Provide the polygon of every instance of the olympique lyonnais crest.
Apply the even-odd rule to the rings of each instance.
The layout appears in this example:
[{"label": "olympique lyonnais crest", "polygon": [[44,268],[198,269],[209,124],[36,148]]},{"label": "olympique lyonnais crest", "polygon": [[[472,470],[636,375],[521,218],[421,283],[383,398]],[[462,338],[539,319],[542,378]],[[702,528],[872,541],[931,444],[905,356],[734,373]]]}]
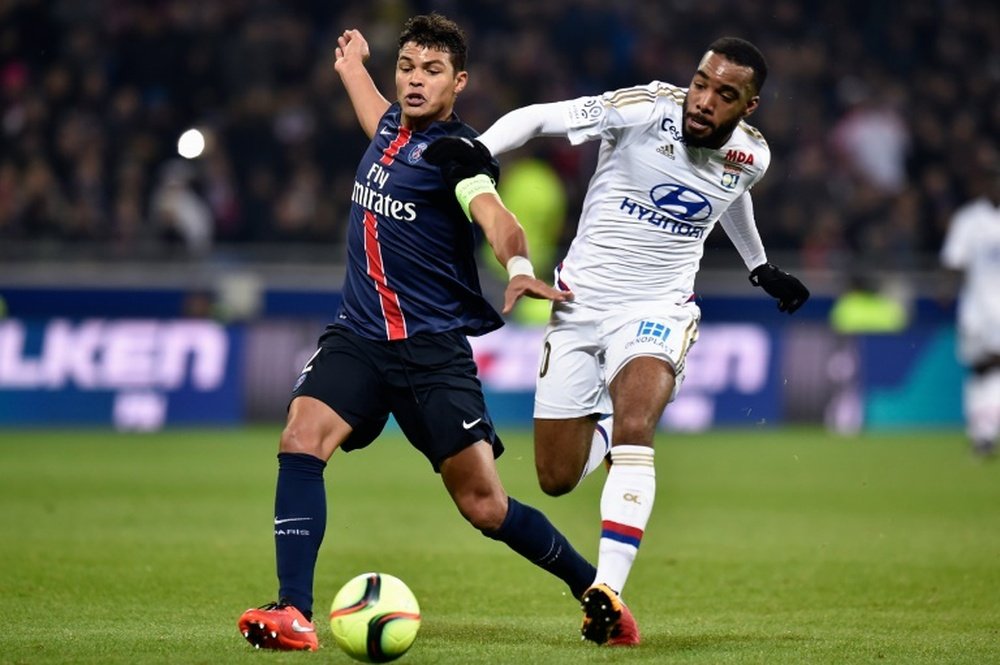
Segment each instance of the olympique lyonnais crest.
[{"label": "olympique lyonnais crest", "polygon": [[737,167],[732,167],[726,165],[720,182],[722,186],[728,189],[735,189],[738,183],[740,175],[743,171]]},{"label": "olympique lyonnais crest", "polygon": [[726,155],[723,167],[723,173],[720,184],[727,189],[734,189],[737,185],[740,176],[743,172],[742,165],[750,165],[754,164],[754,157],[752,153],[746,153],[740,150],[729,150]]}]

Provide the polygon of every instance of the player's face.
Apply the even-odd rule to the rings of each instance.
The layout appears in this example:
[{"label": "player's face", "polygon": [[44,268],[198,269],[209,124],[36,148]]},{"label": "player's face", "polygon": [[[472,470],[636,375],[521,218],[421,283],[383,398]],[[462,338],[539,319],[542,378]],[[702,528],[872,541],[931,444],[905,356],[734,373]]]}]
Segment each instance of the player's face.
[{"label": "player's face", "polygon": [[427,127],[430,123],[450,117],[458,93],[466,86],[467,72],[456,72],[448,52],[422,46],[408,41],[399,51],[395,75],[397,98],[402,108],[403,124],[418,130]]},{"label": "player's face", "polygon": [[759,102],[759,97],[754,93],[752,68],[734,63],[724,56],[708,51],[701,61],[689,87],[684,103],[684,116],[682,131],[686,144],[698,147],[719,148],[727,141],[740,120],[754,112]]}]

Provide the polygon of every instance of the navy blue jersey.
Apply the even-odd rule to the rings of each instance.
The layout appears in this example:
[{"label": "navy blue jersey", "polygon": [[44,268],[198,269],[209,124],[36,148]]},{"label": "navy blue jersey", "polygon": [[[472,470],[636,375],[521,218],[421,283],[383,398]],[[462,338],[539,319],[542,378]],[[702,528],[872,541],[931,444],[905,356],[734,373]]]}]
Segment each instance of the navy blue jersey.
[{"label": "navy blue jersey", "polygon": [[[473,224],[466,218],[451,189],[445,183],[438,167],[426,163],[420,156],[430,143],[445,134],[474,138],[478,133],[454,116],[448,121],[432,123],[426,130],[417,133],[401,125],[401,107],[394,102],[380,120],[372,140],[357,169],[353,190],[347,242],[348,262],[342,302],[335,325],[343,326],[368,339],[402,340],[418,334],[459,330],[473,337],[494,330],[504,323],[499,314],[483,297],[474,256],[475,238]],[[494,160],[492,177],[500,172]]]}]

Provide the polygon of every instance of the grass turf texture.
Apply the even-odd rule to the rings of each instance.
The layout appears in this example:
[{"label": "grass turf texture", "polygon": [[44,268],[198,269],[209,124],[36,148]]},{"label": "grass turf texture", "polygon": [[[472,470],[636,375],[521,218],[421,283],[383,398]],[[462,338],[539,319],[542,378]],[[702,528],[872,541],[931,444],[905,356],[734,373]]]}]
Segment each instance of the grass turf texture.
[{"label": "grass turf texture", "polygon": [[[815,430],[761,430],[661,436],[657,450],[658,502],[625,594],[644,634],[639,649],[613,650],[578,641],[578,608],[559,582],[465,525],[426,462],[397,436],[387,436],[365,452],[335,455],[327,471],[330,518],[317,572],[319,654],[254,652],[234,626],[243,609],[272,600],[275,592],[271,527],[277,429],[174,431],[151,435],[0,430],[0,590],[0,663],[233,663],[352,662],[334,646],[324,614],[340,584],[360,572],[378,570],[398,575],[412,587],[425,616],[420,635],[402,663],[920,663],[1000,662],[1000,464],[973,461],[958,432],[835,438]],[[500,471],[511,494],[544,510],[588,558],[595,559],[602,470],[566,498],[545,498],[535,484],[530,440],[525,433],[508,433]]]}]

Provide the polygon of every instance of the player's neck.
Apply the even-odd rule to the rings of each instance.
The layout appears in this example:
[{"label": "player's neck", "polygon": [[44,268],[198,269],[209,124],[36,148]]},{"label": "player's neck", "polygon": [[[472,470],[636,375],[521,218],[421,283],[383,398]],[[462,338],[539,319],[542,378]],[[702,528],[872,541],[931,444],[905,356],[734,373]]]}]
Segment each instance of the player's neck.
[{"label": "player's neck", "polygon": [[405,113],[401,114],[400,125],[414,132],[422,132],[436,122],[448,121],[453,116],[453,108],[449,108],[432,117],[416,117],[408,115]]}]

